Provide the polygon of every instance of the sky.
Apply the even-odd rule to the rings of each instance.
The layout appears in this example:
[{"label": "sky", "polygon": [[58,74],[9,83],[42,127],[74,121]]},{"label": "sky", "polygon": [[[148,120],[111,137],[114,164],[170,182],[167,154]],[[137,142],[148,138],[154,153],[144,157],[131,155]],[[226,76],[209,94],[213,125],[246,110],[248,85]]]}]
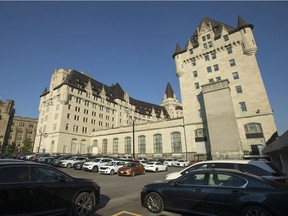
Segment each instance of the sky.
[{"label": "sky", "polygon": [[1,101],[14,100],[15,116],[38,118],[40,97],[44,89],[49,86],[52,74],[57,68],[72,69],[87,73],[100,82],[109,86],[118,82],[130,97],[150,103],[161,104],[167,83],[170,83],[179,101],[181,102],[180,86],[172,56],[178,43],[183,48],[203,18],[208,17],[237,28],[238,15],[242,17],[248,24],[253,24],[253,31],[258,49],[257,58],[271,106],[273,111],[279,136],[288,130],[288,84],[288,62],[287,53],[288,47],[287,38],[288,2],[282,1],[190,1],[109,1],[64,1],[60,2],[54,1],[0,1],[0,97]]}]

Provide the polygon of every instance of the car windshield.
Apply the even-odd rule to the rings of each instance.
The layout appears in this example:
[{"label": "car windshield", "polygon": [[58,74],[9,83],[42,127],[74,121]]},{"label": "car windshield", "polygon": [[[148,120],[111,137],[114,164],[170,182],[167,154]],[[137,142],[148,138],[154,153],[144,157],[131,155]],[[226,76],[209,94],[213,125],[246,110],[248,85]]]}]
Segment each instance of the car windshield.
[{"label": "car windshield", "polygon": [[125,166],[130,167],[136,167],[136,164],[134,163],[129,163]]},{"label": "car windshield", "polygon": [[96,158],[90,161],[94,162],[98,162],[102,159],[98,158]]},{"label": "car windshield", "polygon": [[112,161],[111,161],[109,162],[108,162],[104,165],[109,166],[113,166],[117,163]]},{"label": "car windshield", "polygon": [[156,163],[152,162],[149,162],[146,164],[150,165],[154,165]]}]

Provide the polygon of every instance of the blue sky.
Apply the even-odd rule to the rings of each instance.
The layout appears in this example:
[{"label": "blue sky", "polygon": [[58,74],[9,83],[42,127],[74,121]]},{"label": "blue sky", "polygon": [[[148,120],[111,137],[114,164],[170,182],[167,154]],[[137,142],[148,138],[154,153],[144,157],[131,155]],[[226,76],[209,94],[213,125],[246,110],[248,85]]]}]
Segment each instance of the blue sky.
[{"label": "blue sky", "polygon": [[288,2],[278,1],[269,2],[263,1],[249,2],[185,1],[181,2],[165,1],[155,2],[151,1],[137,2],[130,1],[122,2],[117,1],[55,2],[24,2],[7,2],[0,2],[0,96],[2,100],[12,99],[15,103],[16,115],[24,117],[38,118],[38,110],[40,97],[45,87],[49,86],[51,75],[56,68],[73,69],[91,74],[97,80],[107,85],[119,83],[122,87],[131,97],[159,105],[162,101],[167,82],[170,82],[179,100],[181,101],[179,82],[175,72],[175,65],[172,57],[177,43],[183,48],[203,17],[209,17],[237,28],[237,19],[239,15],[248,23],[254,25],[254,34],[258,49],[257,57],[271,106],[273,110],[279,135],[288,130],[288,102],[287,98],[288,88],[288,62],[287,53],[288,47],[287,38]]}]

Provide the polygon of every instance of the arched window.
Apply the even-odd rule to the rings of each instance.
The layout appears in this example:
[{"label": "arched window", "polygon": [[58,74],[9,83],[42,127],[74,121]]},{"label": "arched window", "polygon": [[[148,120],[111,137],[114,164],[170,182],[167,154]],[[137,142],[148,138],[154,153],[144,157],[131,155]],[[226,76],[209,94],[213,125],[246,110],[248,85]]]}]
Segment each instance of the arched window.
[{"label": "arched window", "polygon": [[118,154],[118,145],[119,139],[118,138],[114,138],[113,141],[113,154]]},{"label": "arched window", "polygon": [[181,139],[181,135],[180,132],[175,132],[171,133],[171,139],[172,149],[172,153],[181,153],[182,151]]},{"label": "arched window", "polygon": [[146,153],[146,137],[143,135],[142,135],[138,137],[138,142],[139,146],[137,147],[139,147],[138,152],[144,154],[142,153]]},{"label": "arched window", "polygon": [[264,137],[262,129],[261,124],[257,123],[249,123],[245,125],[244,126],[246,137],[248,139],[258,138],[262,138]]},{"label": "arched window", "polygon": [[200,129],[196,129],[195,132],[195,142],[200,142],[207,141],[206,133],[204,129],[202,128],[198,128]]},{"label": "arched window", "polygon": [[102,152],[103,154],[107,154],[108,142],[108,140],[107,139],[103,139],[102,144]]},{"label": "arched window", "polygon": [[80,149],[79,153],[82,154],[86,154],[87,152],[87,146],[86,148],[87,144],[86,146],[86,140],[84,139],[82,139],[80,145]]},{"label": "arched window", "polygon": [[160,134],[155,134],[153,137],[154,149],[154,153],[162,153],[163,150],[162,145],[162,135]]},{"label": "arched window", "polygon": [[125,137],[125,154],[131,154],[131,137]]}]

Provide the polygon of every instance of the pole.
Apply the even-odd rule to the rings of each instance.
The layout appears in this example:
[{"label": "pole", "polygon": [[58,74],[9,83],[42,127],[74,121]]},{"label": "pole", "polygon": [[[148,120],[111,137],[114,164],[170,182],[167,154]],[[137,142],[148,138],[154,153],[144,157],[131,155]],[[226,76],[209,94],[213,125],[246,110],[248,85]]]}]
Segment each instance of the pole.
[{"label": "pole", "polygon": [[133,141],[132,139],[133,146],[133,150],[132,148],[133,154],[133,160],[135,160],[135,122],[133,119]]}]

